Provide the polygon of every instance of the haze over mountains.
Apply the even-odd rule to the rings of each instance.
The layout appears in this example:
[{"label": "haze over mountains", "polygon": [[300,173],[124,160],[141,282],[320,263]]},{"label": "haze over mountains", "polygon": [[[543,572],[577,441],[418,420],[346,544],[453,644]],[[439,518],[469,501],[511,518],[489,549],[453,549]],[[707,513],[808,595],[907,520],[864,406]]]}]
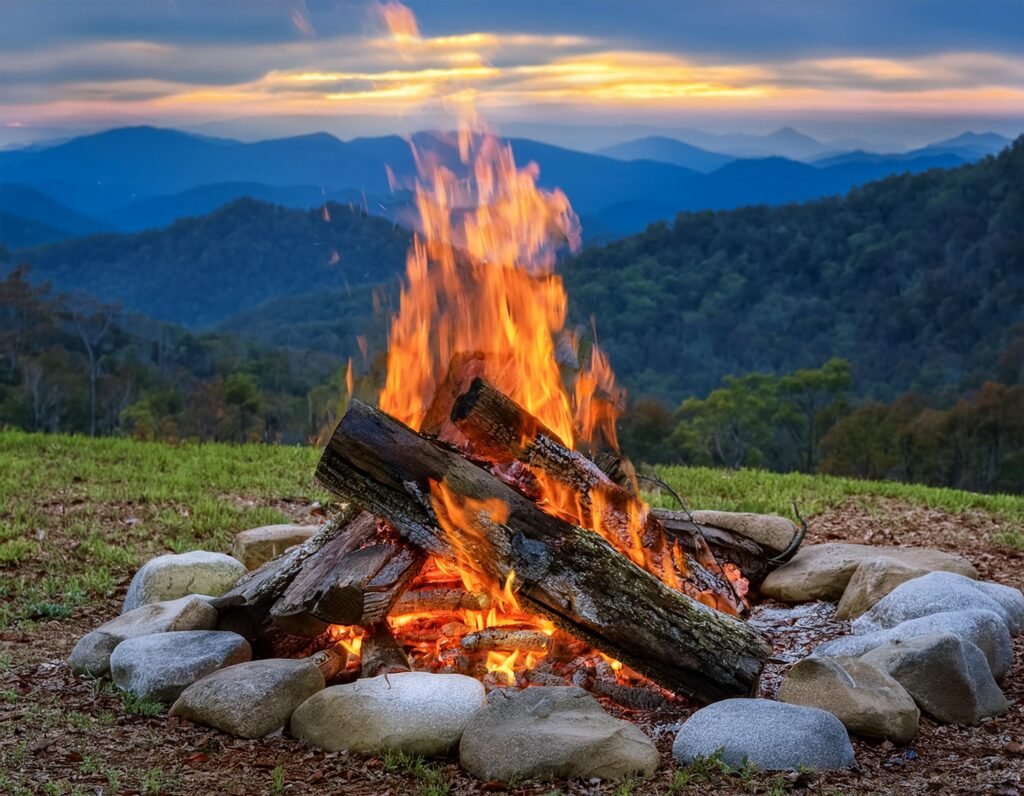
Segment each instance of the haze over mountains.
[{"label": "haze over mountains", "polygon": [[[60,143],[0,152],[0,242],[14,249],[107,230],[128,232],[164,226],[179,218],[206,214],[240,197],[251,197],[287,207],[306,209],[329,201],[363,206],[368,213],[399,219],[408,197],[392,191],[386,174],[389,166],[402,181],[410,180],[415,170],[408,143],[397,135],[343,141],[324,133],[249,143],[149,127],[116,129]],[[996,134],[969,134],[906,153],[830,152],[828,146],[789,127],[768,136],[717,136],[689,130],[690,140],[644,138],[622,142],[599,153],[581,152],[527,139],[510,139],[519,164],[534,161],[540,165],[542,185],[564,189],[582,219],[585,235],[600,241],[635,232],[654,221],[673,218],[679,211],[730,208],[753,204],[776,204],[842,194],[853,187],[891,174],[954,167],[1003,149],[1010,140]],[[418,132],[412,140],[438,148],[438,134]],[[453,146],[441,143],[442,157],[455,158]]]}]

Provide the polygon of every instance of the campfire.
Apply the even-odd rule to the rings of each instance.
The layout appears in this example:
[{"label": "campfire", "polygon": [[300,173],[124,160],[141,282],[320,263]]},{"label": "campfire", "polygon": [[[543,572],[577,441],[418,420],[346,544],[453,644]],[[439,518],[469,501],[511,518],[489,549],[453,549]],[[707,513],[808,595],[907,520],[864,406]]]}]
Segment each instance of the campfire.
[{"label": "campfire", "polygon": [[609,362],[595,341],[583,357],[579,337],[566,331],[567,294],[554,268],[559,247],[578,244],[578,224],[564,193],[539,189],[536,166],[517,167],[510,147],[485,131],[466,127],[457,135],[455,159],[417,150],[416,229],[398,314],[390,327],[386,380],[376,409],[354,399],[326,444],[316,475],[346,506],[315,538],[262,568],[217,602],[254,636],[274,627],[287,633],[328,638],[346,653],[328,657],[354,677],[414,669],[477,675],[490,686],[577,683],[633,706],[650,706],[679,693],[706,701],[754,693],[769,649],[740,619],[747,608],[747,590],[767,573],[772,552],[734,533],[700,526],[684,514],[653,510],[641,499],[633,469],[617,452],[616,420],[624,402]]}]

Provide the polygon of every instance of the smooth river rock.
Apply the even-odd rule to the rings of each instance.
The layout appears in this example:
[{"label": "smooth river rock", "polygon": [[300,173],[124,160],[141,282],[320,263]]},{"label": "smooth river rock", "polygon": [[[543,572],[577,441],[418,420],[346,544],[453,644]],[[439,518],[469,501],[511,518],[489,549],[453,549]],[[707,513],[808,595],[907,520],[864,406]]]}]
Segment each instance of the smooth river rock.
[{"label": "smooth river rock", "polygon": [[320,529],[316,526],[308,526],[288,524],[279,524],[249,529],[235,535],[231,554],[249,570],[254,570],[278,556],[290,547],[301,544],[310,538]]},{"label": "smooth river rock", "polygon": [[247,661],[252,657],[249,642],[231,631],[199,631],[178,631],[138,637],[123,641],[112,653],[110,666],[112,678],[116,685],[140,698],[169,703],[175,701],[186,688],[198,680],[223,667]]},{"label": "smooth river rock", "polygon": [[1009,709],[1009,705],[994,679],[984,656],[976,646],[950,634],[938,634],[885,645],[863,655],[863,660],[887,672],[909,692],[922,711],[943,722],[959,724],[975,724],[983,718],[1000,715]]},{"label": "smooth river rock", "polygon": [[748,762],[763,770],[796,770],[805,767],[816,770],[844,769],[855,765],[854,751],[843,723],[829,712],[816,708],[782,703],[764,699],[731,699],[719,702],[698,710],[684,723],[673,744],[672,752],[678,762],[686,766],[699,757],[708,758],[720,751],[722,761],[733,767],[742,767]]},{"label": "smooth river rock", "polygon": [[324,677],[317,665],[308,659],[267,659],[241,663],[218,670],[187,687],[170,709],[170,715],[180,716],[200,724],[213,727],[236,737],[252,739],[263,737],[285,726],[296,708],[325,687]]},{"label": "smooth river rock", "polygon": [[80,639],[71,653],[68,665],[77,673],[87,673],[97,677],[106,676],[110,671],[110,657],[116,647],[126,639],[171,631],[212,630],[217,626],[218,612],[200,597],[187,596],[174,600],[151,603],[123,614],[93,630]]},{"label": "smooth river rock", "polygon": [[974,580],[950,572],[933,572],[899,585],[858,619],[854,623],[854,632],[866,632],[893,627],[905,621],[941,612],[971,610],[987,610],[999,614],[1013,635],[1019,634],[1024,620],[1024,597],[1020,590],[998,584]]},{"label": "smooth river rock", "polygon": [[290,731],[293,736],[328,751],[350,751],[374,754],[390,749],[424,755],[443,755],[457,745],[472,716],[485,703],[485,689],[478,680],[463,675],[408,672],[358,680],[352,683],[328,687],[312,696],[296,709],[291,718]]},{"label": "smooth river rock", "polygon": [[920,713],[912,697],[898,682],[886,673],[862,659],[852,658],[832,658],[812,656],[800,661],[787,672],[779,691],[779,701],[823,709],[835,715],[850,732],[861,736],[886,739],[901,744],[909,743],[918,733]]},{"label": "smooth river rock", "polygon": [[894,589],[907,581],[926,575],[928,571],[888,556],[881,556],[862,561],[858,566],[843,593],[836,610],[836,618],[842,620],[856,619],[871,608]]},{"label": "smooth river rock", "polygon": [[814,600],[836,601],[840,599],[857,568],[864,560],[884,556],[896,559],[907,565],[929,572],[938,570],[955,572],[975,579],[979,576],[973,565],[961,556],[932,549],[887,547],[842,543],[827,543],[802,547],[792,560],[770,573],[759,589],[766,596],[788,602],[800,602]]},{"label": "smooth river rock", "polygon": [[174,599],[191,594],[210,596],[218,596],[229,590],[248,571],[241,562],[228,555],[204,551],[194,551],[182,554],[168,554],[150,560],[137,571],[131,582],[122,611],[127,612],[145,604]]},{"label": "smooth river rock", "polygon": [[938,613],[904,622],[892,628],[859,635],[844,636],[819,645],[814,651],[815,655],[835,657],[840,656],[858,657],[874,649],[888,644],[908,641],[915,638],[938,634],[951,634],[978,647],[983,652],[996,679],[1001,680],[1009,671],[1013,663],[1013,651],[1012,640],[1005,623],[999,615],[991,611],[977,610]]},{"label": "smooth river rock", "polygon": [[706,510],[692,511],[692,518],[698,523],[732,531],[773,550],[780,552],[786,549],[792,541],[799,529],[790,519],[776,515]]},{"label": "smooth river rock", "polygon": [[475,714],[466,728],[460,744],[460,762],[474,777],[489,782],[517,782],[550,778],[619,779],[636,774],[649,777],[657,769],[659,758],[656,746],[636,725],[610,716],[592,696],[579,687],[532,687],[524,690],[500,689],[491,692],[484,707]]}]

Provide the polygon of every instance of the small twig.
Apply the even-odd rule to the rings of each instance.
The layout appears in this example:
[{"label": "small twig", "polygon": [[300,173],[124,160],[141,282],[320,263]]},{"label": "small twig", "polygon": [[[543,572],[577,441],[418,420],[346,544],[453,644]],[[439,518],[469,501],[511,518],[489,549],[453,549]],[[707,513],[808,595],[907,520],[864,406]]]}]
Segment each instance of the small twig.
[{"label": "small twig", "polygon": [[807,523],[800,513],[795,500],[792,505],[794,513],[799,521],[801,526],[785,550],[775,557],[768,560],[768,564],[774,567],[778,567],[792,559],[801,545],[805,537],[808,530]]}]

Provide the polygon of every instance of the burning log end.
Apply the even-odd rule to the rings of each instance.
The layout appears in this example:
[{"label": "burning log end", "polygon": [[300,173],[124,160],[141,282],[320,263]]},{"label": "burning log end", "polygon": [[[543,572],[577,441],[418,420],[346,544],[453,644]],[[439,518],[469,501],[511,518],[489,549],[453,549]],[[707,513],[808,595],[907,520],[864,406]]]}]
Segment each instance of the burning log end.
[{"label": "burning log end", "polygon": [[365,678],[410,671],[409,659],[396,640],[386,622],[380,622],[371,626],[362,640],[360,650],[360,676]]},{"label": "burning log end", "polygon": [[461,646],[464,651],[470,653],[487,650],[500,651],[547,652],[551,644],[550,637],[543,632],[530,630],[519,630],[500,628],[489,628],[471,633],[463,637],[461,641]]}]

